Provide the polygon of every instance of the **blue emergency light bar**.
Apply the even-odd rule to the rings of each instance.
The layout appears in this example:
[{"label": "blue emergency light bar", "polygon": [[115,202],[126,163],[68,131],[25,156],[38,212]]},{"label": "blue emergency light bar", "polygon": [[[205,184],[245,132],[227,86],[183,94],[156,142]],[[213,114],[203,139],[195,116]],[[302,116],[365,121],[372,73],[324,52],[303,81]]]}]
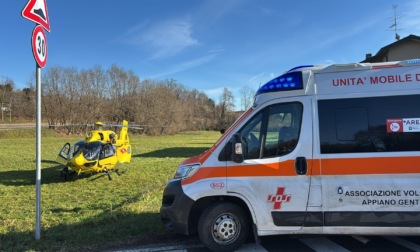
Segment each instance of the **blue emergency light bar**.
[{"label": "blue emergency light bar", "polygon": [[415,65],[420,64],[420,59],[410,59],[412,60],[407,60],[407,64],[417,64]]},{"label": "blue emergency light bar", "polygon": [[285,91],[298,90],[303,89],[303,87],[302,72],[297,71],[299,72],[290,72],[282,75],[268,82],[258,89],[260,90],[257,91],[257,95],[264,93],[275,92]]}]

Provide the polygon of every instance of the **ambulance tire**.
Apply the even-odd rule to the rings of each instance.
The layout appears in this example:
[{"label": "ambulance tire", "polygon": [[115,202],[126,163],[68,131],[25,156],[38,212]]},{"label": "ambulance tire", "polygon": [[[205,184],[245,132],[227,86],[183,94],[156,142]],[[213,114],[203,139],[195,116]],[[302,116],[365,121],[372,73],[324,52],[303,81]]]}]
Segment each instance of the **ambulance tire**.
[{"label": "ambulance tire", "polygon": [[200,240],[204,243],[209,250],[214,251],[232,251],[238,249],[247,239],[250,231],[249,222],[243,209],[237,205],[229,202],[220,202],[210,206],[201,214],[198,225],[198,232]]}]

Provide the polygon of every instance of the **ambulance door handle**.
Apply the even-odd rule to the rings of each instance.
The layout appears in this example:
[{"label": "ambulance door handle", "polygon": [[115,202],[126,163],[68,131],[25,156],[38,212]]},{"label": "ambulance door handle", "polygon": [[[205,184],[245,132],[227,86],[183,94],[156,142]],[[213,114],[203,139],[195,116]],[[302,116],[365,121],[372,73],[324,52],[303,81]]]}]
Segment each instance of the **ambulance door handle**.
[{"label": "ambulance door handle", "polygon": [[297,157],[295,161],[295,168],[297,175],[305,175],[307,172],[307,162],[305,157]]}]

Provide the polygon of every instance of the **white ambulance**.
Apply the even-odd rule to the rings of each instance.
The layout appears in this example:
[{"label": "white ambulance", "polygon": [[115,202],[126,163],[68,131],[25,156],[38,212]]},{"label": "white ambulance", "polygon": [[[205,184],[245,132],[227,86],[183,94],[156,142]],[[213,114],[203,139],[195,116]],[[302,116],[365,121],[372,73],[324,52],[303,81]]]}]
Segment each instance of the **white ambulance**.
[{"label": "white ambulance", "polygon": [[257,92],[254,106],[242,115],[209,150],[199,156],[190,158],[181,163],[174,176],[168,183],[163,193],[161,211],[161,219],[166,227],[178,233],[192,234],[197,232],[203,243],[212,251],[231,251],[241,246],[249,235],[257,236],[290,234],[420,235],[420,60],[407,60],[398,62],[339,64],[324,66],[303,66],[294,68],[262,86]]}]

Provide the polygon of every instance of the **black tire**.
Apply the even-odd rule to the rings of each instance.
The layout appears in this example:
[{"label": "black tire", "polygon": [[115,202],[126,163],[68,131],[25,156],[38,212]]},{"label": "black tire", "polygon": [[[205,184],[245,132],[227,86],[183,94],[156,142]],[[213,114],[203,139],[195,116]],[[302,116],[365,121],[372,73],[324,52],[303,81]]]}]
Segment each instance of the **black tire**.
[{"label": "black tire", "polygon": [[250,229],[248,219],[244,210],[236,204],[223,202],[219,202],[210,206],[204,211],[200,217],[198,225],[198,232],[200,240],[204,243],[209,250],[214,251],[233,251],[239,248],[247,240]]}]

